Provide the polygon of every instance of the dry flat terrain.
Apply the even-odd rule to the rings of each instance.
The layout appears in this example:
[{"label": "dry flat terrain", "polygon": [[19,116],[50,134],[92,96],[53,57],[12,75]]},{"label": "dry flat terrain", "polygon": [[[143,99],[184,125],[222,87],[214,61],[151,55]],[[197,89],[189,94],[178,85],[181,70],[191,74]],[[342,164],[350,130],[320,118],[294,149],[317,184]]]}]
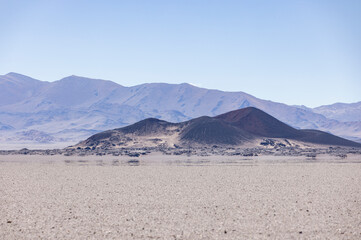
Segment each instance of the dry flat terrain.
[{"label": "dry flat terrain", "polygon": [[246,159],[219,156],[206,158],[196,157],[178,157],[157,155],[145,156],[136,161],[127,162],[130,157],[100,157],[24,156],[0,156],[0,239],[268,239],[361,239],[361,156],[350,156],[346,159],[333,159],[327,156],[312,160],[283,157],[258,157]]}]

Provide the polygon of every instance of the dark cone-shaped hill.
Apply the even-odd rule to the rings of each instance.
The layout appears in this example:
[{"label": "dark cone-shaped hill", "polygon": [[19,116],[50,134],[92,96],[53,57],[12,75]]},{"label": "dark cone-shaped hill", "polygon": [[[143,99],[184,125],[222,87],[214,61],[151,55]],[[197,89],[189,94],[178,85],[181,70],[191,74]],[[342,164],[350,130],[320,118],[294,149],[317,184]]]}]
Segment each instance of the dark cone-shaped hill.
[{"label": "dark cone-shaped hill", "polygon": [[326,145],[331,145],[355,147],[361,147],[361,144],[344,139],[325,132],[314,130],[298,130],[280,121],[268,114],[256,108],[250,107],[233,111],[214,117],[202,117],[179,123],[171,123],[161,120],[153,118],[146,119],[126,127],[106,131],[94,135],[76,146],[98,147],[103,146],[107,147],[126,146],[139,146],[141,147],[165,145],[169,146],[180,145],[206,145],[210,144],[223,145],[241,145],[244,143],[263,138],[276,138],[289,139],[307,143]]},{"label": "dark cone-shaped hill", "polygon": [[287,138],[296,136],[300,135],[299,131],[280,121],[268,114],[256,108],[252,107],[241,109],[222,114],[215,117],[216,119],[220,119],[229,124],[245,131],[252,134],[259,136],[273,138]]},{"label": "dark cone-shaped hill", "polygon": [[185,123],[180,135],[180,139],[184,141],[199,143],[204,144],[224,144],[235,145],[249,140],[253,138],[252,134],[245,132],[241,129],[231,125],[221,120],[215,118],[209,117],[201,117],[189,121]]},{"label": "dark cone-shaped hill", "polygon": [[317,144],[346,146],[357,147],[361,147],[361,144],[321,131],[315,130],[298,130],[282,122],[268,114],[254,107],[247,107],[249,108],[240,109],[216,116],[215,118],[222,120],[253,135],[270,138],[283,138],[290,139]]}]

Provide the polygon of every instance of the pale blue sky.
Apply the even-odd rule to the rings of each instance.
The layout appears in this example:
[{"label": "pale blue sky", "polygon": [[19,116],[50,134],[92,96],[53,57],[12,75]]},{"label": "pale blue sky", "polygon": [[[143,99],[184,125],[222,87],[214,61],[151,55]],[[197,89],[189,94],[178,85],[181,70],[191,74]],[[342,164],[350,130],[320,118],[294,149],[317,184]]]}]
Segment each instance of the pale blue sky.
[{"label": "pale blue sky", "polygon": [[20,1],[14,0],[0,1],[0,73],[17,72],[42,80],[53,81],[73,74],[88,77],[112,80],[122,85],[129,86],[147,82],[190,83],[203,87],[231,91],[243,91],[260,98],[292,104],[303,104],[310,107],[337,102],[352,102],[361,101],[361,0],[312,0],[294,1],[290,0],[278,1],[265,0],[235,1],[196,1],[176,0],[158,1],[153,0],[105,1],[46,0]]}]

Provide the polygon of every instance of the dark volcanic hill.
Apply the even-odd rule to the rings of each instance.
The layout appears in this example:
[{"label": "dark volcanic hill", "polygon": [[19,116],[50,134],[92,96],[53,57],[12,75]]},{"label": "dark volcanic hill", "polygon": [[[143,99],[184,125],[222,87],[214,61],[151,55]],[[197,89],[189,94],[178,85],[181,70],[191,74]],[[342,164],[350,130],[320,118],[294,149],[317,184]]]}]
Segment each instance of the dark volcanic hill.
[{"label": "dark volcanic hill", "polygon": [[205,116],[188,121],[180,124],[181,125],[180,132],[180,140],[182,141],[198,143],[205,144],[223,144],[236,145],[253,139],[253,136],[239,128],[231,125],[224,121],[219,119]]},{"label": "dark volcanic hill", "polygon": [[271,138],[284,138],[317,144],[330,145],[349,146],[360,147],[361,144],[318,130],[298,130],[280,121],[268,114],[254,107],[249,107],[247,108],[233,111],[216,116],[215,118],[219,119],[236,127],[256,136]]},{"label": "dark volcanic hill", "polygon": [[222,120],[227,123],[254,135],[265,137],[276,138],[286,138],[295,137],[301,134],[299,131],[280,121],[268,114],[256,108],[252,107],[248,107],[240,110],[237,110],[222,114],[215,117],[217,119]]},{"label": "dark volcanic hill", "polygon": [[268,114],[254,107],[248,107],[219,115],[215,117],[202,117],[179,123],[171,123],[153,118],[146,119],[129,126],[99,133],[78,144],[77,147],[126,147],[135,146],[142,147],[163,145],[172,147],[175,145],[241,145],[247,143],[254,143],[263,139],[268,138],[294,140],[300,142],[325,145],[330,145],[356,147],[361,147],[361,144],[344,139],[322,131],[314,130],[298,130],[280,121]]}]

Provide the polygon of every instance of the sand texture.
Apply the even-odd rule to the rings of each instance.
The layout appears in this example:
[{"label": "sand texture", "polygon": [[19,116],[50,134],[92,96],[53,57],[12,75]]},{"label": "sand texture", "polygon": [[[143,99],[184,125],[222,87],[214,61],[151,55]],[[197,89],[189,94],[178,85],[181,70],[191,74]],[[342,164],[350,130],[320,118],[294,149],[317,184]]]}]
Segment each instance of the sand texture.
[{"label": "sand texture", "polygon": [[183,157],[183,162],[178,159],[173,163],[160,164],[168,156],[157,156],[158,162],[151,164],[146,164],[152,157],[145,157],[139,162],[123,164],[124,160],[113,157],[82,157],[76,158],[60,156],[0,156],[0,239],[361,239],[361,162],[355,161],[338,160],[328,161],[274,160],[255,158],[237,161],[225,158],[218,162]]}]

